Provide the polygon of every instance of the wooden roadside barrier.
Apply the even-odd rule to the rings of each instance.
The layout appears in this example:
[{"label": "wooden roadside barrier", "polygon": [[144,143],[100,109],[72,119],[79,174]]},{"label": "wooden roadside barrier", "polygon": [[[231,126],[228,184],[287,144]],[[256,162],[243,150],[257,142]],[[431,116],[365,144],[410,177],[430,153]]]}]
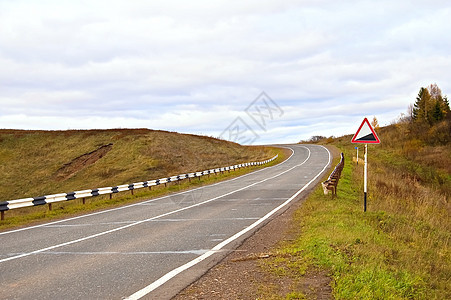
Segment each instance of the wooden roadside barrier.
[{"label": "wooden roadside barrier", "polygon": [[327,180],[322,183],[323,190],[325,195],[327,195],[331,190],[332,194],[332,198],[333,197],[338,194],[337,193],[337,187],[339,179],[340,179],[341,173],[344,167],[344,155],[345,154],[341,153],[341,159],[330,175]]}]

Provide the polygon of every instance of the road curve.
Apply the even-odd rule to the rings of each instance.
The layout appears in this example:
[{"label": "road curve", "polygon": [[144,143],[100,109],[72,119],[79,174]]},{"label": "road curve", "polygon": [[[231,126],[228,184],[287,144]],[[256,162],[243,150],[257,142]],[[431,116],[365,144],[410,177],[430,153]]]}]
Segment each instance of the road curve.
[{"label": "road curve", "polygon": [[205,272],[268,220],[285,209],[301,193],[322,175],[331,162],[331,155],[325,147],[314,145],[286,145],[294,153],[283,163],[226,181],[179,193],[130,205],[45,224],[0,233],[0,299],[169,299]]}]

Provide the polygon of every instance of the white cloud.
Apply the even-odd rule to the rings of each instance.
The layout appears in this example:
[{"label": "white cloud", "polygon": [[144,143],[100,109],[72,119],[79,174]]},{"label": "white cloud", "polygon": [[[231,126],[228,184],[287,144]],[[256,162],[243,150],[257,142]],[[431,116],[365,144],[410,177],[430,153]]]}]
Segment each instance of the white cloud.
[{"label": "white cloud", "polygon": [[446,94],[451,90],[450,70],[451,64],[449,37],[451,9],[446,1],[357,1],[340,2],[327,0],[319,1],[177,1],[38,1],[0,1],[0,128],[66,129],[77,128],[145,127],[211,135],[218,135],[238,116],[247,117],[243,111],[262,91],[266,91],[286,112],[280,120],[274,120],[267,132],[258,132],[262,141],[297,141],[307,134],[336,135],[347,133],[355,125],[349,122],[376,114],[383,125],[405,110],[414,99],[420,87],[436,82]]}]

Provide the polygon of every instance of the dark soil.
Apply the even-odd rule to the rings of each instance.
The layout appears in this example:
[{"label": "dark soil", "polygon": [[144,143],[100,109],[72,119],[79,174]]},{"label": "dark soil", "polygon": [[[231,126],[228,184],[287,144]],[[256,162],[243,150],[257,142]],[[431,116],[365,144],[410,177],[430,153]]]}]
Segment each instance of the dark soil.
[{"label": "dark soil", "polygon": [[84,154],[74,159],[70,162],[64,165],[55,173],[55,177],[58,181],[62,181],[67,179],[75,175],[75,174],[88,166],[93,164],[104,156],[113,148],[113,144],[109,143],[111,144],[104,145],[93,151]]}]

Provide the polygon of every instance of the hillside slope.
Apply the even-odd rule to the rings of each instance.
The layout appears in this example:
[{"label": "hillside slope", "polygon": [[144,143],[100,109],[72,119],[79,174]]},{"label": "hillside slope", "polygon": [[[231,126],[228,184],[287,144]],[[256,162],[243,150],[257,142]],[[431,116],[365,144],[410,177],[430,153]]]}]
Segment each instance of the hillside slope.
[{"label": "hillside slope", "polygon": [[[338,185],[337,198],[325,195],[319,186],[296,214],[294,220],[298,232],[296,238],[282,243],[272,253],[274,258],[265,262],[272,274],[279,274],[301,283],[308,279],[308,274],[315,274],[320,270],[331,277],[333,294],[336,299],[451,299],[450,277],[451,271],[451,150],[449,136],[451,121],[445,120],[436,125],[419,128],[417,123],[400,119],[396,124],[376,129],[382,144],[368,146],[368,211],[363,213],[363,145],[359,145],[359,164],[356,163],[356,144],[351,143],[352,135],[335,138],[324,138],[318,142],[335,146],[345,154],[345,167]],[[301,298],[309,292],[293,284],[289,296]],[[282,289],[273,293],[287,292]]]},{"label": "hillside slope", "polygon": [[271,157],[271,150],[261,147],[250,147],[208,137],[142,129],[114,129],[108,130],[31,131],[17,130],[0,130],[0,201],[85,189],[97,188],[154,179],[221,166],[226,166],[242,162],[261,160]]}]

